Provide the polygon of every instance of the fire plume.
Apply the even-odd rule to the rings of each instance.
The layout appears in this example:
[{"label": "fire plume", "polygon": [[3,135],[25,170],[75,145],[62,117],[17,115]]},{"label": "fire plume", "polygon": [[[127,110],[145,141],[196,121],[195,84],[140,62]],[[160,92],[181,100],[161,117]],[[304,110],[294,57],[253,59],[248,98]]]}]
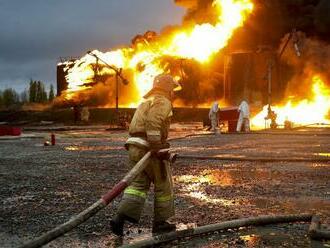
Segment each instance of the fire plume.
[{"label": "fire plume", "polygon": [[[122,86],[120,106],[135,106],[141,98],[152,86],[153,79],[156,75],[164,72],[170,73],[178,79],[182,77],[180,70],[169,70],[168,64],[164,58],[185,59],[192,59],[201,63],[206,63],[217,53],[227,45],[235,30],[243,25],[247,17],[253,11],[253,5],[251,0],[214,0],[212,5],[217,14],[217,18],[216,23],[205,23],[187,27],[182,27],[171,33],[159,37],[141,38],[131,47],[124,48],[104,53],[96,50],[92,52],[107,63],[117,68],[121,68],[125,77],[128,77],[130,84],[126,90]],[[88,54],[75,62],[73,66],[67,68],[67,75],[68,89],[63,93],[66,100],[75,102],[75,98],[79,99],[84,98],[93,87],[93,83],[99,83],[95,76],[101,77],[106,75],[108,78],[105,83],[106,86],[114,88],[114,80],[108,79],[114,76],[114,71],[110,69],[100,60],[95,57]],[[110,106],[114,101],[114,96],[110,94],[109,99]],[[99,64],[97,69],[95,64]]]},{"label": "fire plume", "polygon": [[[285,105],[272,106],[272,110],[274,110],[277,115],[276,123],[283,125],[285,121],[293,122],[295,126],[306,125],[313,124],[330,123],[330,88],[326,87],[325,83],[320,76],[314,76],[311,80],[313,82],[310,90],[312,91],[312,97],[308,99],[307,98],[299,101],[294,102],[293,100],[289,100]],[[251,122],[253,129],[261,129],[265,127],[265,118],[267,115],[267,107],[269,106],[264,106],[263,110],[254,117]]]}]

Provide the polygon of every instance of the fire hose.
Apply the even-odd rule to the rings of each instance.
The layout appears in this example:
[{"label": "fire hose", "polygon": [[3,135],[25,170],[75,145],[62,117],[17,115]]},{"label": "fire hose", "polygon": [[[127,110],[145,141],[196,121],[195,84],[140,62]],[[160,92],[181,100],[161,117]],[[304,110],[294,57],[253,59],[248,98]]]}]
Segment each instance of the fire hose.
[{"label": "fire hose", "polygon": [[240,219],[222,222],[183,230],[179,230],[155,236],[148,238],[129,244],[121,246],[123,248],[151,247],[167,242],[182,238],[188,237],[205,234],[218,231],[237,228],[251,226],[274,224],[282,223],[299,222],[303,222],[312,220],[312,215],[308,214],[301,214],[299,215],[273,215],[254,217]]},{"label": "fire hose", "polygon": [[122,180],[118,183],[109,191],[96,202],[86,209],[70,219],[70,220],[55,228],[51,230],[37,238],[21,246],[21,248],[29,248],[40,247],[61,236],[87,220],[98,212],[104,208],[124,190],[135,178],[139,174],[145,169],[148,164],[148,161],[152,153],[149,150],[141,159]]}]

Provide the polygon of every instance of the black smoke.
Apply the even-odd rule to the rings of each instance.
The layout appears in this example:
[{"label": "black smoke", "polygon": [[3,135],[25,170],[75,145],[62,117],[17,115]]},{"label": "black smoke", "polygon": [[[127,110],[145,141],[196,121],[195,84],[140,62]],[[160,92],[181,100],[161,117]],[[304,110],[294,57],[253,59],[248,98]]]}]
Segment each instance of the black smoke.
[{"label": "black smoke", "polygon": [[[239,30],[234,37],[231,46],[236,46],[240,48],[252,48],[261,45],[269,45],[276,47],[279,45],[283,36],[295,29],[305,33],[309,37],[316,37],[324,41],[330,42],[330,0],[253,0],[255,7],[253,14],[248,19],[244,27]],[[215,15],[212,5],[213,0],[175,0],[175,3],[188,9],[183,22],[190,23],[213,22]]]}]

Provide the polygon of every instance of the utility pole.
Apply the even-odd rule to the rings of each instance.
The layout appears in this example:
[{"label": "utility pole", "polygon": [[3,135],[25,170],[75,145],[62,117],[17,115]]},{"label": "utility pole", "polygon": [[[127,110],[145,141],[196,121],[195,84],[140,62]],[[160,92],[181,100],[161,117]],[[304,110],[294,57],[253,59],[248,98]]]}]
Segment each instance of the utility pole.
[{"label": "utility pole", "polygon": [[265,129],[266,127],[266,120],[271,120],[270,128],[272,129],[276,129],[278,125],[276,122],[277,114],[271,109],[272,95],[272,70],[274,65],[274,61],[273,58],[270,58],[268,64],[268,71],[267,75],[268,85],[268,112],[266,117],[265,118]]},{"label": "utility pole", "polygon": [[[117,73],[116,74],[116,81],[115,79],[116,83],[116,88],[115,86],[116,90],[116,110],[117,120],[118,122],[119,112],[119,77]],[[121,74],[122,69],[120,68],[119,72],[120,71]]]},{"label": "utility pole", "polygon": [[88,51],[87,54],[88,54],[95,57],[97,62],[97,64],[99,60],[103,62],[104,64],[115,72],[115,84],[116,97],[115,101],[116,107],[116,121],[118,125],[119,117],[119,78],[120,78],[123,84],[126,85],[129,83],[127,79],[125,79],[122,75],[122,68],[118,68],[114,66],[109,64],[94,53],[90,51]]},{"label": "utility pole", "polygon": [[273,59],[269,59],[268,64],[268,72],[267,76],[268,84],[268,103],[269,109],[271,105],[272,95],[271,97],[272,93],[272,76],[273,62],[274,64]]}]

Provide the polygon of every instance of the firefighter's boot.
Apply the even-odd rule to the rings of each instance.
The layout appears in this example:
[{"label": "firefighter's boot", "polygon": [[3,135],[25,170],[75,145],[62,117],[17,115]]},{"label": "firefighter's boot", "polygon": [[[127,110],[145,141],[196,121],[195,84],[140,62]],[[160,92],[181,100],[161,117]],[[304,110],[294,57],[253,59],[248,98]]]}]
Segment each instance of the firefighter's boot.
[{"label": "firefighter's boot", "polygon": [[111,229],[113,233],[119,236],[123,236],[123,230],[125,222],[125,216],[118,214],[110,221]]},{"label": "firefighter's boot", "polygon": [[162,222],[156,222],[153,224],[152,233],[162,233],[174,231],[176,230],[176,225],[174,224],[169,223],[165,221],[160,221]]}]

